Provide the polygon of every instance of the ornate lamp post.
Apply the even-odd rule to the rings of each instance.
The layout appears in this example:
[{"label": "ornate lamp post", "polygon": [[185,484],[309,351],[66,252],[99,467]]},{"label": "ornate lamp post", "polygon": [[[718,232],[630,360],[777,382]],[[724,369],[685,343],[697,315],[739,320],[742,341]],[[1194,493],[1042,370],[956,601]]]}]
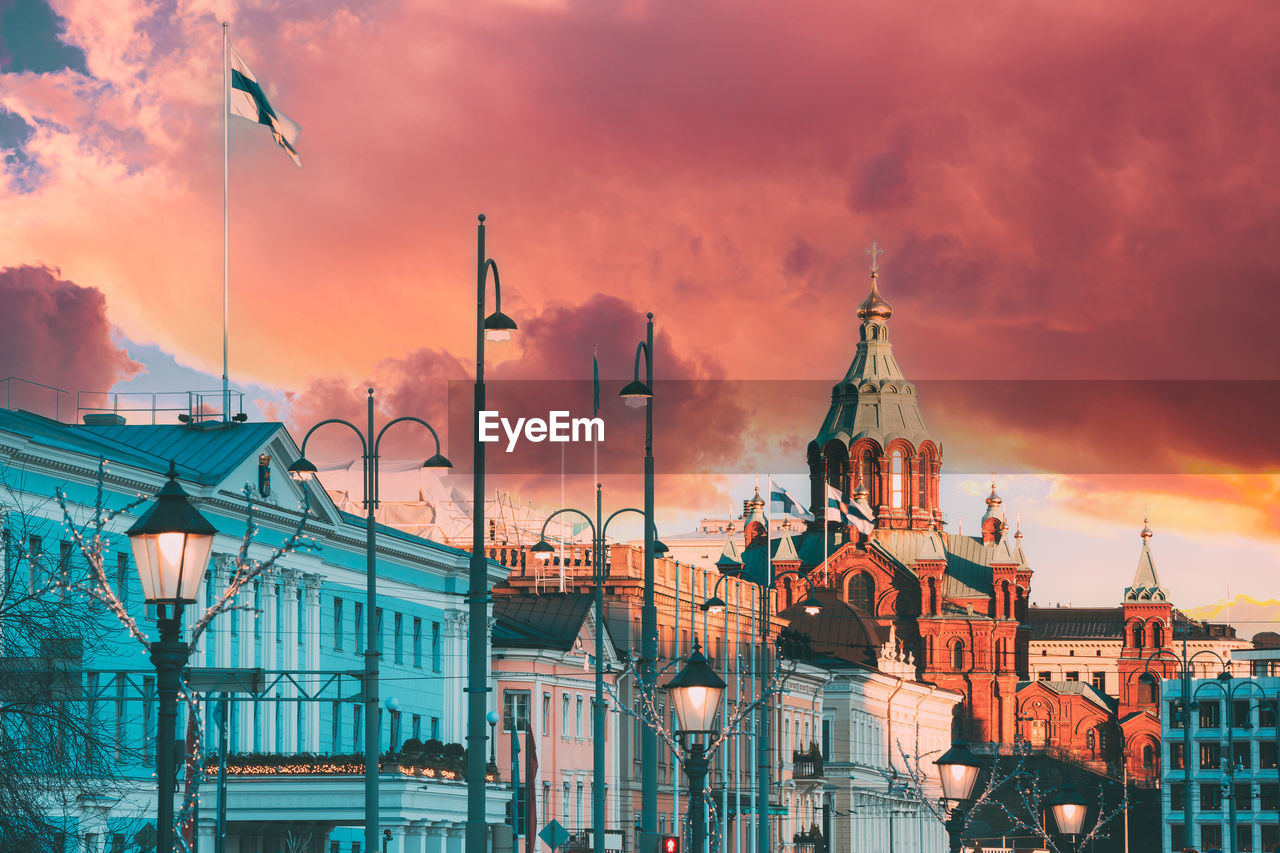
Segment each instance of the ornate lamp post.
[{"label": "ornate lamp post", "polygon": [[[633,380],[619,392],[629,406],[646,408],[644,476],[644,506],[645,524],[643,596],[641,614],[641,679],[647,690],[653,687],[657,648],[657,613],[655,601],[654,552],[655,506],[653,439],[653,314],[648,312],[646,339],[637,346]],[[658,797],[657,788],[658,746],[657,733],[645,726],[640,734],[642,778],[641,825],[642,839],[639,853],[655,853],[658,845]],[[645,382],[640,381],[640,355],[645,355]]]},{"label": "ornate lamp post", "polygon": [[157,798],[157,853],[172,853],[174,838],[175,740],[178,692],[181,672],[189,657],[189,646],[182,640],[182,616],[185,605],[196,602],[198,589],[206,571],[216,529],[190,504],[187,494],[178,483],[176,467],[171,461],[167,482],[157,493],[155,502],[127,532],[134,553],[145,601],[156,606],[157,625],[160,637],[150,645],[151,659],[156,668],[158,708],[156,756]]},{"label": "ornate lamp post", "polygon": [[726,684],[710,666],[698,647],[695,634],[695,644],[686,664],[666,686],[670,692],[679,727],[678,734],[689,738],[683,765],[689,780],[690,816],[692,823],[692,853],[706,853],[706,829],[704,815],[704,788],[709,759],[705,751],[704,737],[714,733],[713,724]]},{"label": "ornate lamp post", "polygon": [[[379,487],[378,463],[381,440],[391,426],[404,421],[416,422],[429,430],[435,442],[435,453],[423,462],[422,468],[437,469],[451,468],[453,464],[441,454],[438,434],[427,421],[411,416],[401,416],[390,421],[374,434],[374,391],[369,387],[367,402],[367,427],[365,433],[345,419],[332,418],[321,421],[310,428],[302,440],[300,457],[287,469],[291,476],[300,479],[316,474],[317,468],[305,455],[308,440],[317,429],[329,424],[340,424],[349,428],[361,440],[364,501],[366,512],[366,621],[367,626],[363,683],[365,738],[365,850],[376,850],[380,839],[378,785],[380,733],[378,724],[379,676],[378,628],[376,614],[376,511]],[[480,780],[484,779],[483,756],[481,751],[481,765]]]},{"label": "ornate lamp post", "polygon": [[[478,217],[476,352],[473,423],[473,542],[469,572],[469,627],[467,693],[468,697],[467,730],[467,815],[465,837],[465,853],[485,853],[487,845],[487,827],[485,815],[485,768],[484,747],[488,664],[486,652],[488,633],[487,623],[489,596],[487,560],[484,550],[485,443],[480,441],[479,417],[485,408],[484,341],[499,342],[509,340],[517,325],[510,317],[501,312],[498,268],[494,260],[487,257],[485,247],[485,216],[481,213]],[[486,285],[490,270],[494,281],[495,312],[485,316]]]},{"label": "ornate lamp post", "polygon": [[981,767],[981,762],[968,748],[964,741],[954,741],[950,749],[934,762],[938,768],[944,799],[955,804],[951,809],[945,825],[949,838],[950,853],[960,853],[962,845],[962,836],[970,798]]},{"label": "ornate lamp post", "polygon": [[1075,839],[1081,831],[1087,811],[1087,804],[1074,786],[1068,781],[1050,801],[1049,805],[1060,834],[1071,836],[1071,847],[1074,852],[1076,845]]},{"label": "ornate lamp post", "polygon": [[[619,515],[630,512],[644,515],[640,510],[633,508],[619,509],[602,521],[602,506],[601,484],[597,483],[595,520],[579,509],[565,508],[556,510],[544,520],[539,541],[530,547],[530,552],[543,563],[550,561],[555,549],[545,538],[548,524],[558,515],[567,513],[582,516],[592,531],[592,578],[596,619],[595,694],[593,701],[593,783],[592,787],[593,831],[593,848],[596,853],[605,853],[605,745],[605,703],[603,682],[604,630],[603,584],[606,578],[605,536],[610,522]],[[653,553],[666,553],[667,547],[657,539],[652,528],[646,525],[646,541],[652,542]]]}]

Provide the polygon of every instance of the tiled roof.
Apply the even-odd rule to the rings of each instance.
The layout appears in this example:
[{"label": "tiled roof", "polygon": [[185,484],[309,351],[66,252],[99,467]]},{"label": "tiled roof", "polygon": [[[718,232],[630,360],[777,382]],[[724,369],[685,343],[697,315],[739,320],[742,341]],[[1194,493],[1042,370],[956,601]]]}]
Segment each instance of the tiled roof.
[{"label": "tiled roof", "polygon": [[1090,684],[1082,681],[1023,681],[1018,684],[1017,692],[1038,685],[1045,687],[1061,695],[1081,695],[1087,700],[1110,713],[1114,713],[1118,706],[1118,700],[1106,694],[1099,691]]},{"label": "tiled roof", "polygon": [[993,594],[991,563],[1012,559],[1009,555],[1018,553],[998,545],[984,545],[979,538],[955,534],[913,531],[891,531],[877,530],[872,541],[901,565],[914,573],[913,564],[919,559],[936,559],[939,538],[945,554],[946,566],[942,595],[949,598],[990,598]]},{"label": "tiled roof", "polygon": [[495,595],[493,607],[494,620],[493,645],[497,648],[542,648],[566,651],[572,649],[591,607],[593,596],[589,593],[552,593],[542,594]]},{"label": "tiled roof", "polygon": [[1030,640],[1114,639],[1118,640],[1123,638],[1123,610],[1119,606],[1106,608],[1087,608],[1065,607],[1050,608],[1030,607],[1026,613]]}]

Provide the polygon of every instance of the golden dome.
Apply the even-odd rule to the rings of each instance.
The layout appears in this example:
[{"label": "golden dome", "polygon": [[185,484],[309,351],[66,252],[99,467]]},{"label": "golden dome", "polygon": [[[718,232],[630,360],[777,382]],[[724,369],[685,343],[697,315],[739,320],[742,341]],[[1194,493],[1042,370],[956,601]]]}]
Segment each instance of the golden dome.
[{"label": "golden dome", "polygon": [[871,275],[871,290],[868,296],[860,305],[856,315],[864,322],[876,320],[881,321],[888,320],[892,315],[892,306],[878,293],[877,280],[877,275],[874,270]]}]

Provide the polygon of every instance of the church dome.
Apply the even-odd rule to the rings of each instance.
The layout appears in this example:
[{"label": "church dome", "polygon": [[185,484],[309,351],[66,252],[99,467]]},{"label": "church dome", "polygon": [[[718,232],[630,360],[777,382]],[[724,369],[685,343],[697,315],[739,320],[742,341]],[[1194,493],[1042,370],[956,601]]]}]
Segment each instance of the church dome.
[{"label": "church dome", "polygon": [[858,318],[864,322],[875,321],[887,321],[892,315],[892,306],[878,293],[877,274],[873,271],[871,277],[871,290],[868,296],[860,305],[857,312]]}]

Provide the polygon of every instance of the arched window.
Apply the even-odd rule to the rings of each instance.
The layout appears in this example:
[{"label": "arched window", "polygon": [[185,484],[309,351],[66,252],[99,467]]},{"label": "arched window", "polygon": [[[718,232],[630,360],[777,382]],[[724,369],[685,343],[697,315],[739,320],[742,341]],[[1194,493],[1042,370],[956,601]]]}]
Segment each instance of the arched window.
[{"label": "arched window", "polygon": [[1143,648],[1144,645],[1143,640],[1143,626],[1139,621],[1132,624],[1132,644],[1134,648]]},{"label": "arched window", "polygon": [[918,485],[917,506],[921,508],[928,508],[929,503],[928,499],[930,476],[930,462],[928,453],[923,451],[919,454],[917,475]]},{"label": "arched window", "polygon": [[1096,735],[1095,730],[1091,728],[1086,732],[1086,749],[1090,752],[1091,757],[1096,756]]},{"label": "arched window", "polygon": [[965,649],[963,641],[958,639],[953,641],[951,649],[952,663],[952,668],[958,671],[963,670],[965,666],[964,653]]},{"label": "arched window", "polygon": [[994,665],[995,671],[999,672],[1002,668],[1005,650],[1005,640],[997,640],[995,646],[995,653],[996,657]]},{"label": "arched window", "polygon": [[1143,746],[1142,753],[1142,766],[1146,769],[1150,769],[1154,768],[1155,762],[1155,752],[1152,743],[1147,743]]},{"label": "arched window", "polygon": [[899,508],[903,506],[904,485],[903,456],[901,450],[894,450],[891,456],[891,508]]},{"label": "arched window", "polygon": [[848,492],[847,476],[848,472],[848,457],[843,451],[843,447],[834,442],[829,447],[827,454],[827,482],[834,487],[842,492]]},{"label": "arched window", "polygon": [[862,452],[860,461],[861,467],[860,477],[862,485],[867,489],[870,497],[869,503],[874,506],[877,502],[878,492],[876,477],[876,458],[873,450],[867,449]]},{"label": "arched window", "polygon": [[1158,691],[1158,681],[1155,675],[1149,672],[1145,672],[1138,678],[1137,693],[1137,702],[1140,704],[1155,704]]},{"label": "arched window", "polygon": [[875,587],[874,580],[868,572],[861,572],[852,578],[849,587],[848,602],[854,607],[866,614],[874,616],[875,598]]},{"label": "arched window", "polygon": [[1165,645],[1163,624],[1157,621],[1153,623],[1152,627],[1153,631],[1152,634],[1153,646],[1156,648],[1161,648]]}]

